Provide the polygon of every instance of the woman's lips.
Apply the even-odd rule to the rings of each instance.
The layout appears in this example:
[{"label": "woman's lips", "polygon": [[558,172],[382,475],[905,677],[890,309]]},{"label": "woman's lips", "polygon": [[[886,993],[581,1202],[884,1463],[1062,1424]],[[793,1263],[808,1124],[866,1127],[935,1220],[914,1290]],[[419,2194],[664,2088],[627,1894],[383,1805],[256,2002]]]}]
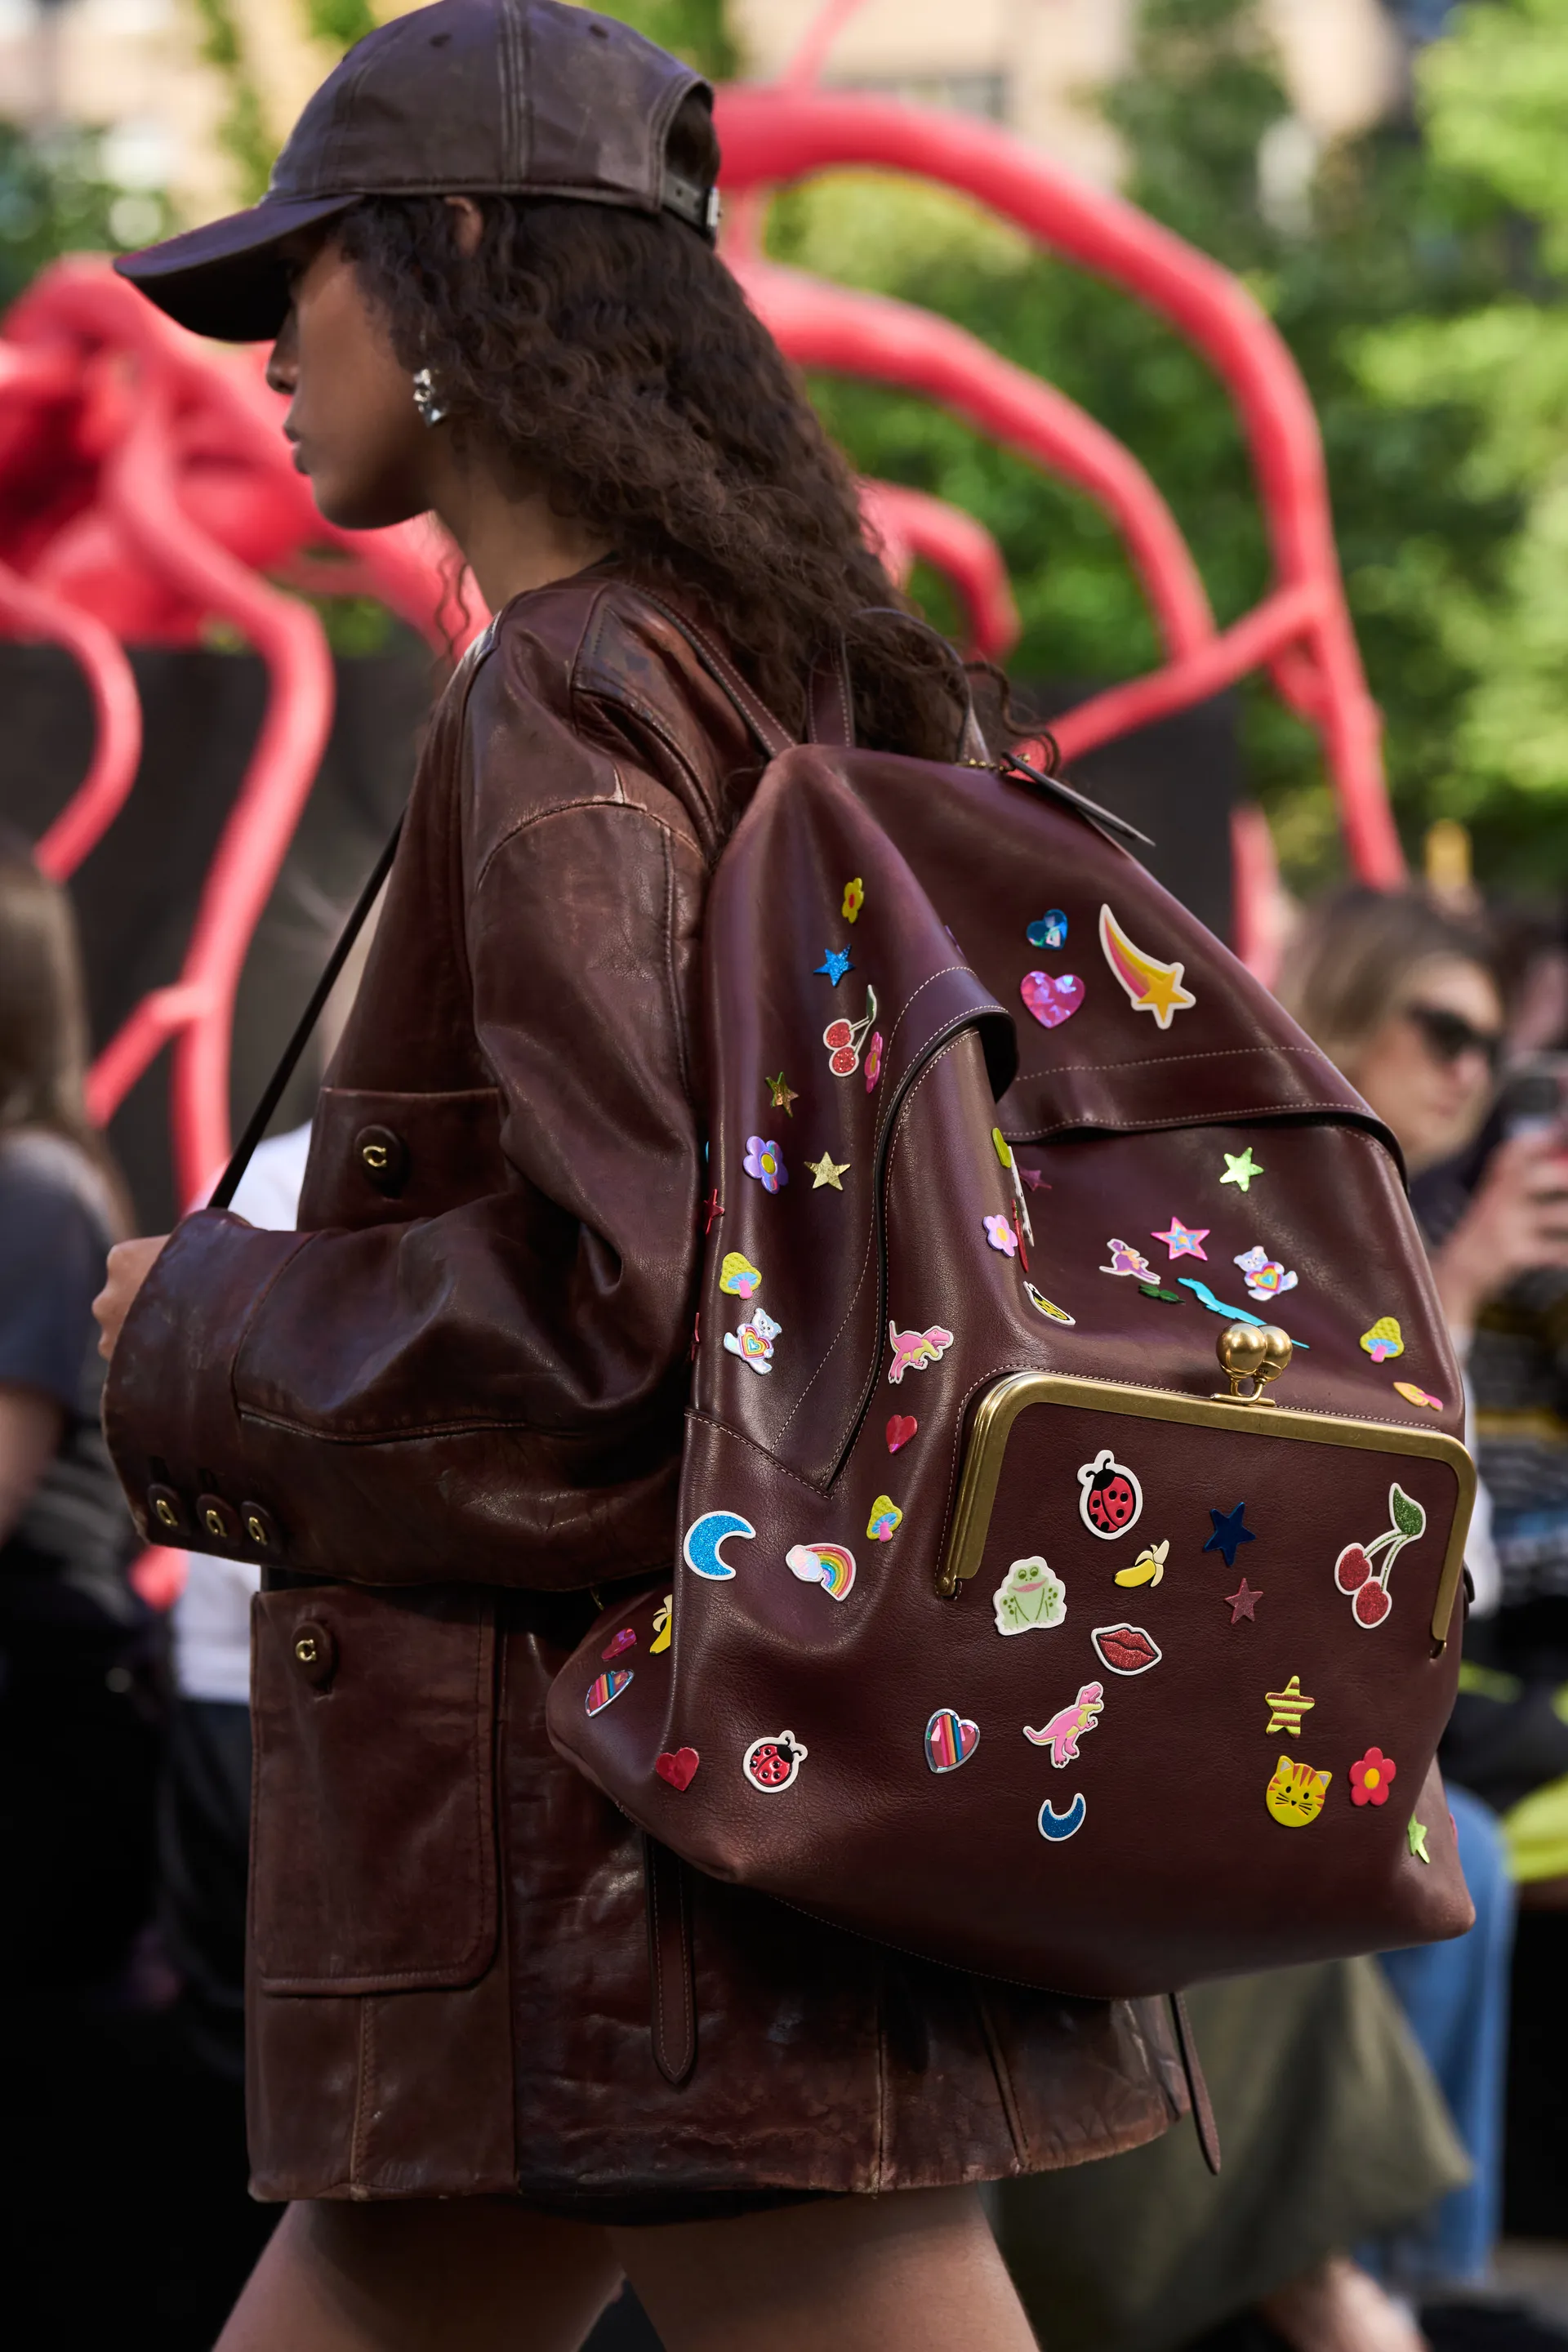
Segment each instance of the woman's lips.
[{"label": "woman's lips", "polygon": [[1095,1651],[1108,1669],[1119,1675],[1132,1675],[1145,1672],[1160,1662],[1163,1653],[1144,1629],[1125,1623],[1094,1629],[1090,1635]]}]

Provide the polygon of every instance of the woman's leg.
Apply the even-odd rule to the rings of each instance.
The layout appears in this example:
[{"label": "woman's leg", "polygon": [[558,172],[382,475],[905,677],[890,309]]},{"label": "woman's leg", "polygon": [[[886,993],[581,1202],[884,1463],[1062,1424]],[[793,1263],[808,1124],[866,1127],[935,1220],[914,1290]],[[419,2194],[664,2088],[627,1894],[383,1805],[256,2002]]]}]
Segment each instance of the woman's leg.
[{"label": "woman's leg", "polygon": [[798,2352],[807,2343],[817,2352],[945,2352],[961,2341],[982,2352],[1035,2352],[1036,2344],[974,2192],[937,2189],[827,2200],[729,2220],[611,2231],[613,2248],[669,2352]]},{"label": "woman's leg", "polygon": [[215,2352],[575,2352],[620,2284],[621,2273],[605,2233],[595,2227],[542,2217],[501,2200],[476,2200],[404,2203],[298,2203],[289,2208],[257,2264]]}]

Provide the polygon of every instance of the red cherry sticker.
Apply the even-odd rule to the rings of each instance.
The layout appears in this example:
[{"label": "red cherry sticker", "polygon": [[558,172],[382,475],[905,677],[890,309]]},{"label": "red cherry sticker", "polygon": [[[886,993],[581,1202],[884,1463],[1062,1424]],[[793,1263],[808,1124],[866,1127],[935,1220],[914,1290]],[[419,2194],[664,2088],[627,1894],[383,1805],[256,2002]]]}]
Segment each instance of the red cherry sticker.
[{"label": "red cherry sticker", "polygon": [[1372,1562],[1363,1546],[1357,1542],[1344,1547],[1335,1564],[1335,1581],[1342,1592],[1352,1594],[1364,1585],[1373,1572]]}]

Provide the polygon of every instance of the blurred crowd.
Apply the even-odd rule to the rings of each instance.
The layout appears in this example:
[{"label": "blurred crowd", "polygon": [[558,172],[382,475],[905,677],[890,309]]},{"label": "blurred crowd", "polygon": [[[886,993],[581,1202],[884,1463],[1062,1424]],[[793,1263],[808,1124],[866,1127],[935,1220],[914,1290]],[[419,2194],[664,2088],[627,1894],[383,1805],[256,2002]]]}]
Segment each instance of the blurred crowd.
[{"label": "blurred crowd", "polygon": [[[1227,2157],[1215,2182],[1184,2132],[1112,2162],[1006,2185],[994,2202],[996,2231],[1049,2352],[1172,2352],[1183,2345],[1286,2346],[1309,2352],[1545,2352],[1562,2338],[1491,2284],[1500,2234],[1568,2242],[1568,2029],[1557,1993],[1568,1948],[1568,918],[1563,910],[1488,908],[1466,885],[1337,891],[1298,913],[1279,992],[1395,1136],[1463,1374],[1482,1492],[1467,1558],[1470,1602],[1460,1694],[1442,1752],[1478,1923],[1458,1944],[1198,1988],[1192,2006]],[[246,2197],[243,2114],[243,1945],[249,1801],[248,1570],[192,1555],[178,1593],[137,1552],[97,1425],[101,1381],[89,1310],[111,1240],[132,1222],[116,1169],[83,1110],[84,1010],[70,910],[17,839],[0,836],[0,1848],[8,2096],[0,2200],[13,2232],[6,2309],[33,2314],[53,2345],[101,2344],[132,2319],[167,2352],[209,2345],[274,2218]],[[235,1205],[256,1224],[291,1225],[309,1131],[265,1144]],[[632,2309],[603,2322],[603,2344],[652,2342]]]}]

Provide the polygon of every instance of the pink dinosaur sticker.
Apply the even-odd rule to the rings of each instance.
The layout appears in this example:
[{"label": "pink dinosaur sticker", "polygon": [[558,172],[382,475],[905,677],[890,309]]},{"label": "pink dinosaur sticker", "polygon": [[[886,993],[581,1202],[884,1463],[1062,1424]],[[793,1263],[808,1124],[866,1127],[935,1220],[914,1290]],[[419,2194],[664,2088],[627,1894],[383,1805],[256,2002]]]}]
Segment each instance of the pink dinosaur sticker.
[{"label": "pink dinosaur sticker", "polygon": [[1024,1726],[1024,1736],[1034,1745],[1050,1747],[1052,1765],[1060,1769],[1077,1759],[1080,1737],[1094,1728],[1103,1707],[1103,1685],[1098,1681],[1081,1686],[1074,1702],[1063,1708],[1038,1730]]},{"label": "pink dinosaur sticker", "polygon": [[923,1331],[910,1330],[901,1332],[889,1321],[889,1339],[894,1353],[889,1374],[889,1383],[900,1384],[906,1370],[922,1369],[929,1363],[939,1361],[947,1349],[953,1343],[954,1334],[940,1326],[932,1326]]}]

